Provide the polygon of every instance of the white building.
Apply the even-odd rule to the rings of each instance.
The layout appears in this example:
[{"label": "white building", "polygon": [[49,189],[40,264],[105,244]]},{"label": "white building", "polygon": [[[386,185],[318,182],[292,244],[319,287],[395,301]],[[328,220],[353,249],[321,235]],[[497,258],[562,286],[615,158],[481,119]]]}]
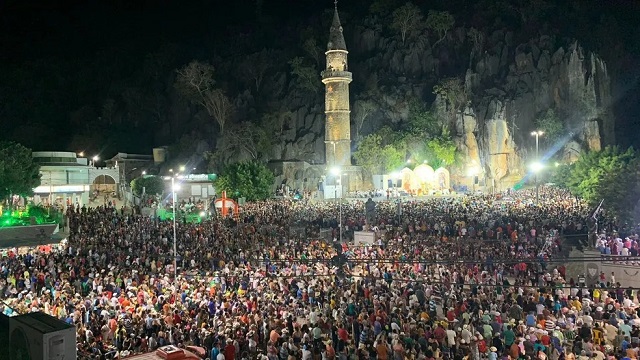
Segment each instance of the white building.
[{"label": "white building", "polygon": [[[117,167],[101,168],[96,167],[87,158],[79,157],[73,152],[32,152],[33,160],[40,165],[41,185],[34,189],[34,202],[38,204],[64,206],[72,204],[91,205],[89,201],[99,195],[107,196],[116,190],[120,180],[120,173]],[[102,205],[104,201],[98,201],[95,205]]]},{"label": "white building", "polygon": [[[181,176],[177,181],[177,187],[176,192],[179,201],[190,199],[194,201],[206,201],[212,199],[216,196],[216,192],[212,182],[215,180],[216,174],[188,174],[190,175]],[[166,179],[165,180],[165,192],[169,195],[171,192],[171,181]]]}]

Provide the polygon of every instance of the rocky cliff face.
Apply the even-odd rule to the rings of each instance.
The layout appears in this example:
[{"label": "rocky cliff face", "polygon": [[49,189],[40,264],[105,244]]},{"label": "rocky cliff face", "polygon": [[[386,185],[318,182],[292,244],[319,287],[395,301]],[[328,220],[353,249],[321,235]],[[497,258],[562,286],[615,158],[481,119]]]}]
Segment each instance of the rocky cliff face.
[{"label": "rocky cliff face", "polygon": [[[477,125],[475,129],[457,127],[459,136],[463,137],[462,148],[470,161],[474,160],[483,164],[487,177],[499,180],[512,176],[516,178],[521,177],[526,167],[524,163],[533,158],[534,140],[529,133],[536,129],[535,120],[537,116],[548,109],[556,109],[567,133],[554,143],[542,142],[540,158],[548,158],[556,154],[567,160],[572,160],[583,150],[598,150],[605,144],[614,143],[614,122],[608,111],[611,102],[610,93],[610,82],[604,62],[594,54],[585,52],[577,43],[554,48],[551,39],[545,36],[520,45],[511,50],[508,45],[508,34],[501,42],[502,34],[493,34],[495,45],[481,56],[466,72],[465,85],[473,99],[468,109],[458,118],[474,117]],[[484,85],[492,82],[496,85],[492,89]],[[505,71],[506,75],[500,76],[500,71]],[[474,150],[477,143],[480,150]],[[511,52],[512,56],[502,55]]]},{"label": "rocky cliff face", "polygon": [[[546,158],[555,155],[568,159],[575,158],[581,151],[597,149],[614,141],[614,121],[608,110],[611,104],[610,82],[605,63],[595,54],[587,52],[578,43],[562,41],[548,36],[541,36],[517,45],[511,32],[496,31],[488,36],[460,28],[450,32],[446,40],[433,49],[426,34],[420,35],[404,44],[394,38],[384,37],[378,28],[366,24],[345,29],[349,51],[350,69],[355,77],[351,86],[352,102],[352,121],[358,114],[353,105],[358,101],[375,102],[375,110],[366,118],[359,135],[371,133],[384,125],[404,123],[409,115],[409,103],[413,98],[432,103],[440,118],[450,127],[466,164],[480,167],[480,176],[508,187],[526,174],[526,164],[534,158],[535,141],[530,132],[536,129],[535,119],[549,109],[554,109],[563,123],[566,135],[553,144],[541,139],[540,153]],[[290,91],[282,105],[294,114],[286,123],[281,145],[276,146],[273,157],[277,159],[297,159],[317,163],[324,163],[324,120],[322,94],[304,94]],[[440,96],[433,95],[433,86],[448,76],[463,79],[466,104],[453,106]],[[464,177],[463,165],[454,175]],[[352,123],[352,138],[356,139],[355,128]]]}]

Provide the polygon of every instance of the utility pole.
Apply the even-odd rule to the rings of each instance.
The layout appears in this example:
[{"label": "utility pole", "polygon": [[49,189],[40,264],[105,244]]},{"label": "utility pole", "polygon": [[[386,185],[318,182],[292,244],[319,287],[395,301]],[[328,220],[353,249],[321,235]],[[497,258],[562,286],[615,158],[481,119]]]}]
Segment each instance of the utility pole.
[{"label": "utility pole", "polygon": [[534,174],[534,178],[536,190],[536,204],[539,204],[539,191],[538,172],[539,172],[541,168],[541,164],[539,162],[539,137],[543,135],[544,133],[543,131],[537,130],[531,133],[532,136],[535,136],[536,152],[536,164],[533,168]]}]

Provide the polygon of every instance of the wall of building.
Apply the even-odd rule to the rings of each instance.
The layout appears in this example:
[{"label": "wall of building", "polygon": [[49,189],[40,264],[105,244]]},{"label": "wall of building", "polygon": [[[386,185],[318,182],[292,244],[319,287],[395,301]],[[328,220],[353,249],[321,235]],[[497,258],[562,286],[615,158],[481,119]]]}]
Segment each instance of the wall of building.
[{"label": "wall of building", "polygon": [[614,260],[607,258],[602,258],[598,251],[587,250],[583,252],[573,249],[570,254],[571,261],[568,261],[566,265],[566,278],[573,278],[576,282],[580,275],[584,275],[588,285],[593,285],[599,282],[599,274],[604,271],[607,281],[614,272],[616,281],[624,287],[640,288],[640,268],[637,264],[625,261],[627,259],[618,259]]}]

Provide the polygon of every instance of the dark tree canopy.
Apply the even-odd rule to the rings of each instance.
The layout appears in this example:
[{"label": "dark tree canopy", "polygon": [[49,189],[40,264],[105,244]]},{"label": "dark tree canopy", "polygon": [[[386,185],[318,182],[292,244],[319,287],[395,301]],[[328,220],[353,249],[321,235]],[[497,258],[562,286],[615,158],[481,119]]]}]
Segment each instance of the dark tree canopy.
[{"label": "dark tree canopy", "polygon": [[226,191],[228,197],[237,199],[243,197],[248,201],[264,200],[268,198],[272,195],[272,187],[274,179],[274,175],[266,166],[261,163],[249,161],[227,165],[215,182],[216,192]]},{"label": "dark tree canopy", "polygon": [[164,191],[165,186],[164,182],[162,178],[158,176],[142,176],[131,180],[131,186],[132,190],[135,195],[140,196],[144,193],[150,195],[161,195]]},{"label": "dark tree canopy", "polygon": [[40,185],[40,175],[39,171],[40,167],[33,159],[31,150],[15,142],[0,142],[0,200],[5,200],[13,195],[28,196],[33,195],[33,189]]},{"label": "dark tree canopy", "polygon": [[624,150],[616,146],[609,146],[600,151],[593,151],[583,154],[574,164],[558,166],[552,179],[559,186],[567,188],[574,194],[582,198],[592,206],[596,206],[603,200],[605,209],[625,220],[629,218],[632,210],[640,198],[639,174],[640,170],[640,159],[637,151],[632,148]]}]

